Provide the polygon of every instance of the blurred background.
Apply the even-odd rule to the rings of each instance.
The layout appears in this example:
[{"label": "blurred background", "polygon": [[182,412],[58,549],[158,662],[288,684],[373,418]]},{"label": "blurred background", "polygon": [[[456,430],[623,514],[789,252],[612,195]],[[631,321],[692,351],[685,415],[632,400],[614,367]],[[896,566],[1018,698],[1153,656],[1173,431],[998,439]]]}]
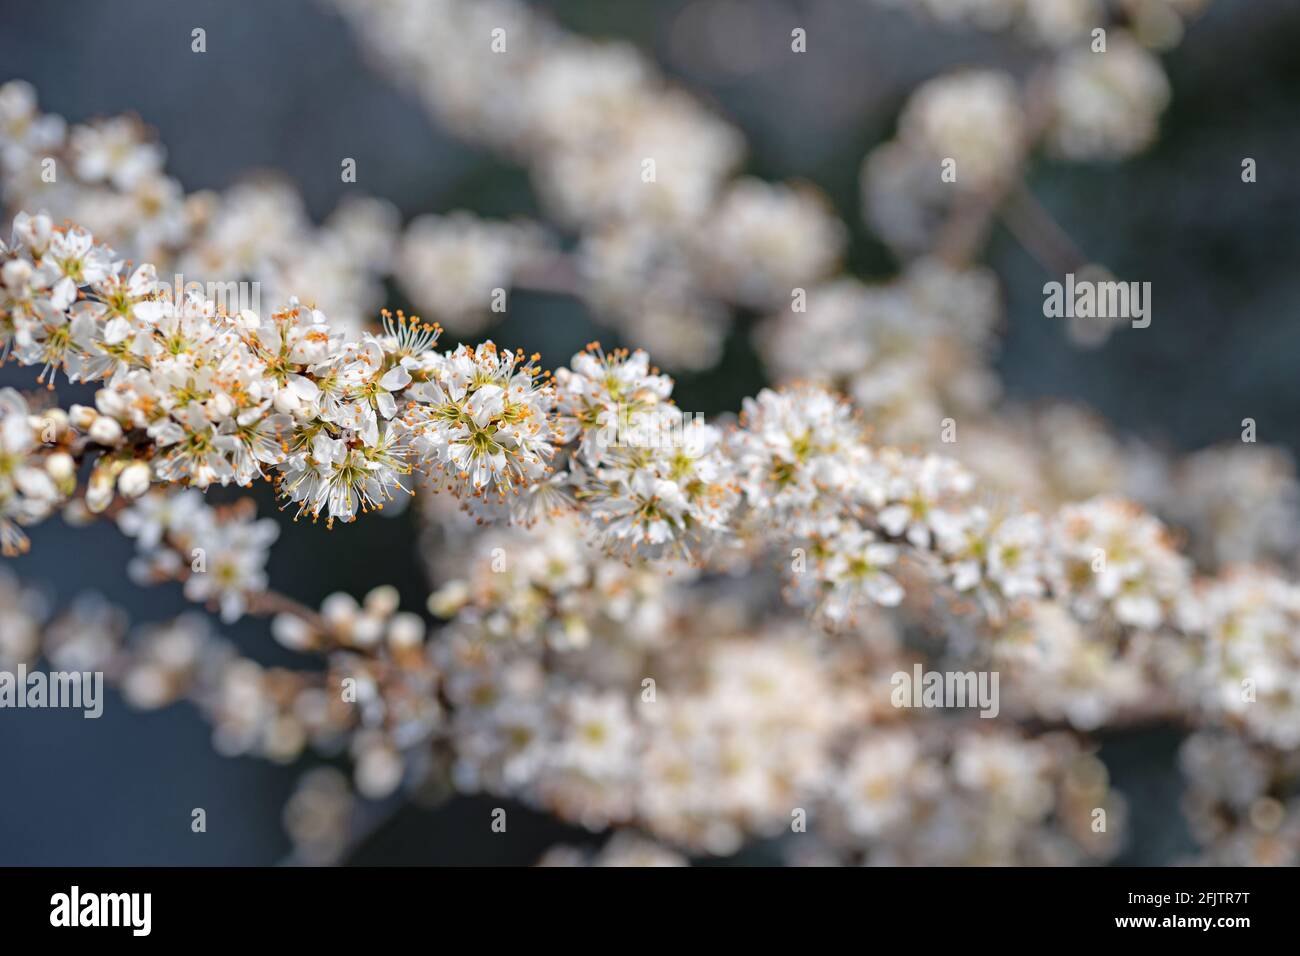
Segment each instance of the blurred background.
[{"label": "blurred background", "polygon": [[[1036,163],[1028,185],[1083,250],[1121,276],[1152,281],[1154,324],[1142,335],[1115,335],[1099,350],[1078,351],[1042,312],[1043,269],[1007,233],[995,231],[985,259],[1001,277],[1009,317],[996,367],[1011,398],[1069,398],[1092,405],[1116,428],[1177,451],[1195,450],[1238,435],[1244,416],[1256,419],[1260,441],[1300,451],[1300,397],[1293,357],[1300,354],[1300,187],[1292,171],[1300,147],[1300,1],[1217,0],[1164,60],[1174,94],[1154,149],[1122,165]],[[57,4],[6,4],[0,11],[0,82],[20,77],[37,87],[43,109],[73,121],[135,111],[167,148],[167,168],[188,190],[227,187],[257,168],[275,170],[295,183],[318,220],[354,188],[393,202],[404,218],[465,208],[489,217],[539,214],[526,172],[440,131],[413,99],[367,69],[354,37],[335,14],[310,0],[259,3],[65,0]],[[863,155],[892,135],[900,106],[920,80],[958,64],[1022,65],[1029,52],[1012,37],[939,27],[857,0],[663,0],[598,4],[571,0],[538,4],[576,33],[630,40],[742,130],[750,145],[746,171],[767,179],[807,179],[825,191],[851,229],[848,270],[864,277],[890,277],[898,264],[860,223],[858,174]],[[155,715],[134,713],[111,695],[101,720],[66,711],[5,711],[0,726],[0,761],[10,782],[0,797],[0,864],[276,864],[290,852],[280,813],[301,769],[215,754],[206,724],[185,704]],[[311,605],[336,589],[358,594],[382,583],[395,584],[408,607],[423,608],[429,586],[417,561],[412,515],[336,528],[328,545],[281,514],[284,530],[268,569],[279,589]],[[529,863],[555,841],[591,839],[524,808],[511,808],[511,840],[498,840],[480,823],[496,800],[458,798],[437,808],[379,807],[374,833],[349,857],[355,863]],[[12,565],[24,579],[43,584],[57,605],[88,589],[103,591],[140,621],[160,620],[188,609],[177,588],[138,589],[124,579],[132,543],[107,525],[76,532],[52,520],[32,531],[32,551]],[[1102,754],[1132,809],[1131,841],[1119,863],[1168,860],[1190,844],[1175,812],[1180,783],[1172,768],[1176,734],[1153,732],[1105,742]],[[558,296],[519,292],[494,338],[539,352],[554,367],[599,333],[578,302]],[[720,366],[679,378],[679,404],[708,414],[734,409],[765,382],[741,321],[728,340]],[[224,631],[264,663],[302,663],[269,639],[265,622],[247,619]],[[1258,183],[1251,189],[1229,189],[1246,155],[1258,160]],[[795,25],[809,32],[809,56],[783,56]],[[30,371],[4,367],[0,385],[30,386]],[[342,156],[357,159],[357,186],[338,181]],[[208,56],[190,54],[190,30],[207,29]],[[192,807],[207,809],[207,834],[189,832]],[[277,515],[269,492],[257,491],[260,513]],[[745,852],[744,863],[765,859],[761,845]]]}]

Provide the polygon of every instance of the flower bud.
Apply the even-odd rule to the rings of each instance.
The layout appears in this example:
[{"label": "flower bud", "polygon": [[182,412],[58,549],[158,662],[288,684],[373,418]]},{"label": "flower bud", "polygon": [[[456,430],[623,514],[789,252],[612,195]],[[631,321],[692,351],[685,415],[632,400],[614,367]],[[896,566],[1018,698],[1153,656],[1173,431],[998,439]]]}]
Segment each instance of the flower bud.
[{"label": "flower bud", "polygon": [[321,615],[331,629],[344,631],[352,627],[359,613],[359,607],[351,596],[342,592],[334,592],[327,596],[321,604]]},{"label": "flower bud", "polygon": [[368,616],[359,616],[356,620],[348,633],[343,637],[347,642],[356,647],[367,648],[376,646],[383,636],[384,626],[383,620]]},{"label": "flower bud", "polygon": [[95,421],[99,414],[94,409],[80,404],[73,404],[69,410],[69,420],[76,429],[83,432],[87,431]]},{"label": "flower bud", "polygon": [[369,591],[363,601],[366,611],[377,616],[386,618],[395,613],[400,604],[400,596],[396,588],[390,585],[382,585]]},{"label": "flower bud", "polygon": [[32,265],[23,259],[14,259],[5,263],[0,272],[0,278],[4,285],[12,289],[18,289],[27,285],[33,271]]},{"label": "flower bud", "polygon": [[151,469],[148,463],[141,461],[136,461],[126,466],[118,479],[118,489],[123,496],[133,499],[139,497],[148,491],[152,477]]},{"label": "flower bud", "polygon": [[90,426],[88,433],[91,439],[99,444],[107,446],[114,446],[122,440],[123,434],[121,427],[116,420],[106,416],[98,416]]},{"label": "flower bud", "polygon": [[316,635],[310,625],[300,618],[286,614],[280,614],[273,619],[271,628],[273,636],[278,643],[287,648],[300,651],[309,649],[315,642]]},{"label": "flower bud", "polygon": [[354,773],[354,778],[358,791],[369,799],[380,799],[393,793],[401,783],[405,768],[401,758],[396,752],[386,746],[373,746],[364,750],[357,758]]},{"label": "flower bud", "polygon": [[407,612],[402,612],[393,616],[389,626],[387,638],[390,648],[397,653],[406,649],[420,647],[423,643],[426,629],[423,621],[418,615]]},{"label": "flower bud", "polygon": [[116,463],[105,463],[95,468],[89,480],[85,499],[86,507],[91,513],[96,514],[103,512],[112,501],[114,492],[114,481],[117,468]]},{"label": "flower bud", "polygon": [[56,452],[46,457],[45,468],[51,478],[60,483],[67,482],[75,477],[76,465],[73,457],[65,452]]},{"label": "flower bud", "polygon": [[448,619],[454,616],[460,608],[469,602],[471,596],[469,587],[464,581],[452,580],[429,596],[427,600],[427,606],[430,612],[440,618]]}]

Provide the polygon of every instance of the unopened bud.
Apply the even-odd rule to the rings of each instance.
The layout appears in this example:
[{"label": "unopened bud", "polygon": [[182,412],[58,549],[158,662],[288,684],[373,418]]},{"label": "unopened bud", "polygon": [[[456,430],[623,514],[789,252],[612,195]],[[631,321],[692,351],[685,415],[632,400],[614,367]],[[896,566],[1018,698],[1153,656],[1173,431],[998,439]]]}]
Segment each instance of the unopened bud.
[{"label": "unopened bud", "polygon": [[359,616],[345,638],[354,646],[365,648],[373,647],[378,644],[383,634],[384,622],[377,618],[366,616]]},{"label": "unopened bud", "polygon": [[468,585],[462,581],[451,581],[430,595],[427,601],[427,606],[430,612],[436,616],[445,619],[453,617],[459,609],[465,605],[470,600],[470,593]]},{"label": "unopened bud", "polygon": [[284,647],[294,650],[305,650],[311,647],[315,639],[315,634],[311,626],[300,618],[287,614],[278,615],[273,619],[271,628],[273,637]]},{"label": "unopened bud", "polygon": [[133,499],[142,496],[149,488],[152,476],[151,469],[147,462],[137,461],[130,464],[124,468],[118,479],[118,489],[123,496]]},{"label": "unopened bud", "polygon": [[425,632],[424,622],[418,615],[407,612],[403,612],[395,615],[389,623],[388,640],[391,649],[395,651],[418,647],[423,643]]},{"label": "unopened bud", "polygon": [[69,419],[74,427],[83,432],[88,430],[98,417],[98,413],[92,408],[78,404],[73,404],[69,410]]},{"label": "unopened bud", "polygon": [[388,617],[395,613],[400,604],[400,595],[396,588],[390,585],[381,585],[368,592],[364,599],[364,606],[367,611],[381,617]]},{"label": "unopened bud", "polygon": [[100,445],[113,446],[121,441],[123,434],[121,427],[116,420],[105,416],[99,416],[90,426],[88,433],[91,439]]},{"label": "unopened bud", "polygon": [[33,271],[31,264],[22,259],[14,259],[5,263],[0,272],[0,280],[11,289],[19,289],[28,283]]},{"label": "unopened bud", "polygon": [[105,510],[112,501],[114,492],[114,483],[116,468],[110,465],[106,466],[101,465],[95,469],[89,480],[85,500],[87,509],[92,513],[97,514]]},{"label": "unopened bud", "polygon": [[76,467],[74,459],[65,452],[57,452],[47,456],[45,463],[46,472],[51,478],[60,483],[66,482],[75,477]]}]

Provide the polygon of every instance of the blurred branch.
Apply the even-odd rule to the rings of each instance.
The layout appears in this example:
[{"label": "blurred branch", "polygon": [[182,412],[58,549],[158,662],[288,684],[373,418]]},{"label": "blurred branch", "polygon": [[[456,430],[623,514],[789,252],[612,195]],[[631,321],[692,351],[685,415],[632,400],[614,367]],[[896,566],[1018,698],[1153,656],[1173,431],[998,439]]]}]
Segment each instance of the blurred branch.
[{"label": "blurred branch", "polygon": [[517,289],[548,294],[570,296],[576,298],[583,298],[585,283],[579,272],[573,256],[562,253],[556,253],[543,259],[533,261],[515,271],[512,284]]},{"label": "blurred branch", "polygon": [[1009,191],[999,210],[1000,218],[1022,246],[1052,275],[1062,275],[1079,271],[1090,261],[1048,211],[1022,182]]}]

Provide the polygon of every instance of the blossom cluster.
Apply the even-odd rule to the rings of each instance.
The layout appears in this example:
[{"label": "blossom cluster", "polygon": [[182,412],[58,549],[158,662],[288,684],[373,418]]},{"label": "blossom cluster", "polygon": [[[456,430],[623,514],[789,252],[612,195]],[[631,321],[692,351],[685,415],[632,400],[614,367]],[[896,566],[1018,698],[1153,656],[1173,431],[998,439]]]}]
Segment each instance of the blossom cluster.
[{"label": "blossom cluster", "polygon": [[[1105,806],[1095,775],[1042,742],[976,733],[945,757],[900,728],[845,749],[855,726],[896,719],[866,690],[899,664],[897,639],[883,632],[871,609],[903,602],[901,557],[920,560],[934,583],[981,595],[1016,616],[992,646],[1013,677],[1012,706],[1039,717],[1093,728],[1149,698],[1162,669],[1194,707],[1277,746],[1292,746],[1296,722],[1285,679],[1262,685],[1248,708],[1233,697],[1237,674],[1268,674],[1294,658],[1291,586],[1209,581],[1192,591],[1189,570],[1155,520],[1120,501],[1102,499],[1063,508],[1050,521],[1029,514],[995,517],[969,502],[974,483],[955,462],[871,448],[847,403],[822,390],[766,391],[747,404],[740,424],[708,448],[734,495],[729,519],[767,544],[805,541],[809,565],[792,576],[831,619],[864,635],[865,644],[825,645],[777,618],[757,625],[747,598],[725,599],[688,573],[670,581],[623,559],[629,534],[694,541],[696,520],[675,522],[645,505],[674,495],[661,487],[612,532],[608,498],[646,485],[663,467],[653,450],[622,440],[669,398],[671,385],[639,356],[588,351],[557,379],[556,433],[570,439],[567,468],[544,483],[571,483],[578,516],[547,518],[473,539],[470,579],[444,585],[430,605],[454,620],[450,632],[430,641],[418,619],[397,614],[394,595],[374,594],[362,606],[341,594],[326,601],[314,626],[282,615],[275,632],[291,648],[329,652],[332,668],[323,682],[223,658],[196,671],[197,649],[182,653],[175,637],[142,639],[124,688],[143,707],[193,693],[216,724],[221,749],[289,759],[306,745],[349,737],[362,794],[379,797],[427,772],[428,742],[447,739],[456,787],[517,795],[593,828],[631,821],[673,844],[711,853],[732,852],[748,837],[779,832],[795,810],[814,808],[834,854],[867,851],[869,859],[900,862],[1056,862],[1113,852],[1113,840],[1089,841],[1081,807]],[[121,514],[123,528],[149,546],[167,540],[182,555],[203,520],[189,514],[198,492],[153,493]],[[967,820],[973,842],[933,844],[923,826],[888,827],[927,801],[939,801],[922,820]],[[325,689],[348,678],[358,681],[360,712],[338,707]],[[1083,637],[1083,628],[1105,623],[1130,637],[1101,646]],[[580,492],[603,482],[606,491],[587,508]],[[990,803],[990,785],[1021,787]],[[584,543],[593,534],[615,557]],[[613,415],[630,398],[637,413]],[[1041,769],[1008,771],[1006,760]]]},{"label": "blossom cluster", "polygon": [[346,197],[320,227],[312,224],[298,191],[283,179],[263,174],[241,181],[223,193],[200,191],[188,193],[165,169],[166,152],[135,116],[116,116],[74,125],[39,109],[35,89],[19,79],[0,85],[0,191],[11,216],[24,209],[45,211],[54,222],[75,221],[129,259],[154,263],[160,281],[255,283],[267,302],[287,302],[291,296],[327,309],[338,331],[357,335],[384,298],[379,279],[392,269],[398,228],[398,211],[384,201],[356,196]]},{"label": "blossom cluster", "polygon": [[[715,363],[731,319],[729,303],[768,309],[788,300],[791,287],[809,284],[837,270],[847,232],[818,191],[806,184],[774,184],[736,175],[746,149],[740,132],[682,89],[672,85],[649,59],[627,44],[597,42],[573,34],[517,0],[359,3],[341,0],[333,4],[359,34],[376,65],[420,96],[439,122],[524,164],[551,216],[582,231],[573,270],[582,296],[603,316],[670,367],[706,368]],[[460,270],[449,270],[442,280],[459,291],[434,290],[408,267],[399,272],[413,290],[429,289],[416,303],[442,320],[438,307],[471,292],[485,310],[480,277],[508,275],[507,260],[519,258],[519,244],[510,252],[499,229],[466,227],[470,242],[464,253],[476,277],[466,284]],[[497,48],[461,42],[465,36],[496,38]],[[414,257],[435,243],[428,236],[412,246]],[[439,231],[450,237],[454,224],[448,220]]]},{"label": "blossom cluster", "polygon": [[861,172],[863,209],[866,220],[895,251],[908,258],[934,250],[947,223],[983,203],[993,211],[1017,184],[1027,161],[1038,147],[1072,161],[1120,160],[1138,154],[1154,142],[1159,118],[1170,99],[1169,83],[1157,58],[1121,28],[1110,30],[1104,53],[1095,52],[1085,43],[1065,49],[1047,65],[1023,81],[997,69],[972,69],[944,74],[922,83],[910,96],[901,115],[896,136],[873,149],[863,161]]},{"label": "blossom cluster", "polygon": [[1088,37],[1098,26],[1113,22],[1129,22],[1146,46],[1163,48],[1175,45],[1181,38],[1185,22],[1198,15],[1207,4],[1207,0],[877,0],[882,6],[901,7],[946,26],[960,25],[991,31],[1013,29],[1031,41],[1054,47],[1068,46]]},{"label": "blossom cluster", "polygon": [[[76,460],[68,444],[73,432],[67,413],[55,408],[38,414],[30,407],[26,398],[14,388],[0,389],[0,549],[8,558],[24,551],[30,546],[21,526],[37,523],[48,518],[76,489]],[[93,436],[86,435],[84,441],[94,441]]]},{"label": "blossom cluster", "polygon": [[[348,340],[333,330],[322,313],[293,301],[265,319],[249,309],[232,315],[193,292],[178,300],[156,294],[154,266],[140,265],[127,275],[123,262],[79,226],[54,226],[47,216],[17,215],[12,242],[0,247],[0,345],[21,364],[42,366],[41,380],[63,372],[69,381],[98,384],[94,406],[69,424],[104,449],[89,480],[86,503],[92,512],[108,508],[115,488],[126,497],[138,497],[156,480],[204,489],[214,484],[247,486],[260,477],[274,480],[281,495],[308,515],[346,522],[411,490],[403,481],[417,465],[429,469],[437,485],[460,495],[501,497],[543,476],[553,449],[549,414],[555,395],[531,359],[498,349],[490,342],[441,354],[434,349],[440,329],[404,315],[385,315],[382,332]],[[20,507],[39,493],[29,477]],[[15,425],[15,455],[25,450]]]},{"label": "blossom cluster", "polygon": [[[471,514],[552,525],[568,510],[551,547],[582,536],[622,561],[674,558],[699,566],[741,560],[735,549],[791,555],[787,593],[831,626],[853,626],[859,615],[902,604],[911,589],[947,591],[954,608],[969,597],[991,623],[1022,614],[1024,599],[1051,599],[1082,626],[1123,629],[1134,634],[1209,633],[1212,614],[1192,597],[1192,570],[1158,520],[1121,499],[1100,497],[1047,512],[1007,512],[980,500],[972,474],[952,459],[872,446],[862,419],[843,398],[817,385],[765,391],[745,402],[739,422],[724,429],[686,416],[671,402],[672,380],[651,367],[644,352],[585,350],[550,380],[531,360],[488,344],[435,352],[437,328],[386,315],[383,333],[348,342],[333,334],[323,314],[293,304],[264,323],[252,312],[229,316],[192,296],[180,306],[153,296],[147,264],[126,278],[112,254],[75,226],[54,228],[45,217],[21,215],[3,269],[6,313],[17,360],[102,384],[94,408],[74,407],[65,428],[101,448],[86,485],[84,508],[105,511],[115,497],[140,498],[154,481],[198,489],[270,476],[298,512],[346,520],[391,498],[418,464],[426,484],[468,499]],[[232,620],[267,586],[263,565],[275,528],[244,513],[218,514],[192,493],[161,489],[120,514],[123,527],[142,543],[136,574],[143,579],[182,579],[192,600],[214,603]],[[539,629],[531,608],[499,586],[442,593],[439,602],[519,637]],[[17,521],[48,513],[60,492],[42,448],[39,471],[18,459],[9,504]],[[543,551],[542,577],[527,584],[595,591],[576,599],[587,608],[613,578]],[[18,456],[31,451],[37,419],[20,409],[11,416]],[[581,644],[583,615],[574,615],[542,644]],[[198,551],[210,567],[185,569]],[[1272,596],[1269,608],[1285,607],[1285,589]],[[1286,699],[1269,698],[1286,720]],[[567,582],[565,566],[584,567]]]},{"label": "blossom cluster", "polygon": [[[282,647],[323,660],[323,668],[269,667],[242,653],[199,614],[133,629],[102,599],[80,599],[51,622],[45,597],[0,570],[0,662],[103,669],[134,708],[190,700],[211,724],[217,751],[291,762],[309,752],[350,758],[352,781],[325,767],[307,774],[284,814],[299,857],[311,863],[341,859],[354,835],[357,801],[458,791],[512,797],[613,837],[599,852],[557,847],[542,865],[675,865],[771,839],[792,863],[1050,864],[1107,861],[1121,848],[1127,809],[1084,733],[1158,720],[1196,727],[1182,748],[1189,818],[1210,862],[1295,862],[1300,856],[1295,750],[1300,743],[1300,588],[1274,561],[1294,559],[1298,484],[1283,452],[1223,446],[1176,461],[1069,406],[1002,404],[992,361],[1001,310],[995,277],[943,241],[970,214],[988,216],[1017,191],[1025,163],[1041,147],[1073,160],[1127,158],[1151,144],[1170,89],[1151,48],[1169,43],[1200,0],[916,0],[936,18],[1018,27],[1053,51],[1027,79],[987,68],[942,75],[920,85],[862,171],[865,217],[906,262],[898,278],[872,284],[838,273],[848,231],[814,187],[741,177],[741,133],[668,80],[632,47],[579,39],[516,0],[333,0],[375,55],[455,130],[528,166],[546,211],[578,233],[570,253],[540,226],[455,214],[415,218],[400,235],[395,209],[354,199],[316,228],[292,188],[266,178],[191,196],[163,171],[164,152],[138,121],[117,118],[70,126],[38,111],[30,86],[0,85],[0,184],[16,222],[0,248],[0,351],[20,364],[96,388],[93,404],[53,409],[45,397],[0,390],[0,541],[7,555],[27,547],[22,529],[58,512],[75,522],[109,514],[138,547],[129,573],[141,585],[171,581],[226,620],[266,614]],[[280,527],[249,504],[211,505],[204,491],[268,479],[295,514],[347,522],[427,488],[418,503],[435,628],[386,586],[305,606],[272,590],[266,568]],[[420,309],[469,334],[483,328],[510,286],[576,293],[643,350],[586,348],[551,376],[531,357],[486,342],[439,351],[440,328],[399,313],[368,323],[389,272]],[[670,369],[714,366],[736,308],[758,312],[755,344],[777,384],[708,423],[675,405]],[[1001,720],[892,707],[889,677],[926,660],[1002,673]],[[165,295],[163,279],[172,268],[196,277],[253,278],[275,309],[230,309],[202,294]],[[1110,11],[1107,55],[1088,51],[1088,27]],[[458,41],[500,33],[500,51]]]},{"label": "blossom cluster", "polygon": [[[288,762],[309,746],[327,755],[345,747],[353,758],[356,790],[369,799],[421,790],[446,773],[458,790],[520,797],[593,829],[628,823],[666,845],[697,854],[731,853],[752,836],[776,836],[791,827],[811,836],[788,847],[791,863],[1060,863],[1107,858],[1117,846],[1123,808],[1096,762],[1065,736],[1030,740],[1011,730],[969,727],[954,737],[940,718],[904,718],[872,692],[899,663],[897,642],[885,632],[853,645],[819,636],[787,617],[763,618],[746,596],[683,590],[671,645],[611,639],[569,652],[548,664],[544,647],[484,635],[468,623],[427,639],[418,620],[394,612],[395,596],[380,589],[359,604],[336,594],[321,605],[322,630],[276,626],[286,645],[329,655],[325,673],[268,668],[238,654],[201,617],[187,616],[127,633],[120,615],[101,602],[82,601],[42,629],[43,609],[25,599],[35,639],[24,658],[43,653],[62,666],[96,667],[111,675],[132,707],[154,709],[187,698],[211,721],[217,750]],[[351,799],[333,771],[310,774],[286,811],[286,822],[304,854],[334,856],[350,832]],[[1098,805],[1116,814],[1110,835],[1092,833],[1087,824]],[[682,860],[681,852],[641,844],[652,858]],[[547,862],[579,862],[570,852]]]}]

